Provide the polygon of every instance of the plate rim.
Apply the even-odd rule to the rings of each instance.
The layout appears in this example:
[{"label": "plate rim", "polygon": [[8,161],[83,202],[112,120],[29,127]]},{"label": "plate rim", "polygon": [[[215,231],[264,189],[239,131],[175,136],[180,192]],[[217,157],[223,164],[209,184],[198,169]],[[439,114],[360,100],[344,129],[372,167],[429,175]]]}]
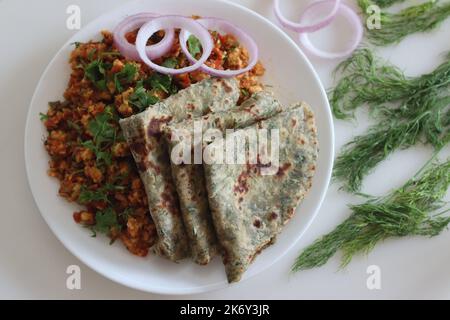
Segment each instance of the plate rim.
[{"label": "plate rim", "polygon": [[[284,257],[299,241],[307,231],[317,216],[327,193],[330,184],[335,152],[335,131],[328,98],[326,92],[318,74],[311,62],[295,41],[285,32],[278,26],[268,18],[257,12],[243,5],[227,0],[213,0],[216,2],[224,3],[237,9],[243,11],[260,19],[278,32],[280,36],[287,40],[302,58],[311,71],[313,76],[318,83],[321,95],[326,103],[327,109],[325,110],[327,126],[329,127],[329,134],[326,138],[330,140],[329,151],[329,159],[325,177],[326,187],[322,189],[316,203],[314,211],[302,231],[298,233],[288,246],[269,263],[261,267],[259,271],[251,275],[246,276],[238,283],[232,284],[217,282],[205,285],[173,289],[169,287],[155,286],[151,287],[127,282],[126,280],[101,271],[100,268],[89,260],[83,258],[65,237],[60,237],[56,227],[43,213],[32,187],[30,176],[30,171],[29,152],[27,148],[30,126],[29,124],[32,120],[32,107],[42,83],[44,77],[56,59],[71,41],[82,29],[79,30],[66,41],[54,55],[45,68],[38,81],[29,104],[25,125],[24,138],[24,159],[28,185],[32,195],[34,203],[38,209],[40,214],[50,229],[62,245],[74,256],[84,264],[97,273],[106,278],[114,282],[133,289],[149,293],[153,293],[167,295],[173,295],[194,294],[208,292],[226,288],[239,286],[245,281],[267,270]],[[98,20],[107,16],[113,11],[118,10],[122,7],[130,6],[131,4],[141,2],[136,0],[118,6],[96,17],[82,28],[84,29],[93,24]]]}]

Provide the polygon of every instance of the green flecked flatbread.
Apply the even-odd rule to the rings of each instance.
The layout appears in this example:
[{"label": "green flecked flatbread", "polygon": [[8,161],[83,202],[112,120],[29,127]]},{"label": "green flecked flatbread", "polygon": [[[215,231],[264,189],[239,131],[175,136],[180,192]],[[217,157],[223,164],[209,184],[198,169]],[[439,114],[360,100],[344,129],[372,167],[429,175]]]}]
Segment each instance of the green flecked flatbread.
[{"label": "green flecked flatbread", "polygon": [[[306,104],[298,104],[275,116],[227,136],[223,141],[217,140],[207,147],[222,148],[228,140],[233,139],[239,134],[245,136],[261,129],[279,129],[279,162],[277,166],[267,160],[263,151],[257,153],[258,162],[247,161],[243,164],[204,164],[206,185],[213,221],[219,242],[224,252],[223,260],[229,283],[239,281],[242,275],[247,269],[258,253],[267,246],[271,244],[284,225],[291,219],[297,206],[311,187],[313,175],[315,171],[318,152],[318,146],[316,130],[313,113]],[[267,140],[268,150],[272,150],[271,136]]]},{"label": "green flecked flatbread", "polygon": [[238,82],[234,79],[218,79],[214,78],[204,80],[185,89],[154,105],[143,112],[120,121],[123,132],[135,160],[147,194],[150,211],[158,233],[158,240],[155,246],[155,252],[171,260],[176,261],[189,256],[190,252],[188,240],[184,228],[179,206],[178,198],[172,178],[167,147],[162,137],[163,128],[168,124],[222,110],[227,110],[235,106],[239,96],[239,89]]},{"label": "green flecked flatbread", "polygon": [[218,250],[218,245],[210,213],[206,191],[202,164],[193,164],[194,134],[194,122],[201,125],[201,134],[212,128],[219,130],[222,134],[227,129],[246,127],[256,122],[270,117],[282,111],[282,107],[271,93],[263,91],[255,94],[241,105],[231,110],[208,114],[200,118],[191,119],[172,124],[165,127],[165,132],[170,151],[176,151],[176,147],[186,142],[191,158],[191,163],[172,163],[172,174],[179,197],[183,220],[191,246],[193,261],[202,265],[208,264]]}]

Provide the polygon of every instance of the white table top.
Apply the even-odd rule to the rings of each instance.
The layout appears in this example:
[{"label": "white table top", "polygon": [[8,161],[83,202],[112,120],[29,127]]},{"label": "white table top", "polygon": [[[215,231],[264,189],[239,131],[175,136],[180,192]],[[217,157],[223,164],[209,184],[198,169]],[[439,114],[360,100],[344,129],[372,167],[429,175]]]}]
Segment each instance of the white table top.
[{"label": "white table top", "polygon": [[[136,291],[112,282],[91,270],[68,252],[50,231],[35,206],[28,185],[24,166],[23,139],[25,120],[32,94],[43,70],[60,47],[75,32],[66,28],[66,8],[72,4],[80,5],[83,25],[109,9],[120,5],[124,0],[49,0],[32,1],[20,0],[0,0],[0,38],[3,42],[0,48],[0,108],[3,115],[0,119],[0,145],[2,149],[0,160],[0,193],[2,201],[0,231],[0,298],[76,299],[163,299],[168,297]],[[299,251],[319,236],[330,230],[350,213],[345,204],[362,201],[356,197],[338,191],[336,185],[331,185],[324,203],[315,221],[295,248],[268,270],[244,282],[219,291],[189,296],[177,296],[172,298],[213,299],[257,299],[348,298],[450,298],[450,251],[448,247],[450,231],[432,239],[417,238],[389,240],[377,246],[371,255],[356,257],[344,271],[338,271],[339,261],[336,256],[324,267],[291,275],[288,271]],[[441,53],[450,50],[449,43],[450,18],[433,33],[412,35],[396,46],[380,50],[380,54],[389,59],[411,76],[430,71],[442,61]],[[399,186],[416,172],[431,155],[431,148],[417,147],[396,153],[376,169],[365,181],[363,191],[372,194],[385,194],[390,188]],[[354,135],[364,131],[368,123],[362,111],[358,123],[335,121],[337,150]],[[82,290],[70,290],[66,288],[66,267],[73,264],[81,266]],[[330,74],[337,62],[311,59],[326,88],[333,84]],[[271,9],[272,0],[234,0],[274,20]],[[369,290],[366,285],[367,269],[371,264],[381,267],[381,290]],[[312,39],[322,44],[340,38],[335,30],[346,30],[344,24],[335,29],[317,33]]]}]

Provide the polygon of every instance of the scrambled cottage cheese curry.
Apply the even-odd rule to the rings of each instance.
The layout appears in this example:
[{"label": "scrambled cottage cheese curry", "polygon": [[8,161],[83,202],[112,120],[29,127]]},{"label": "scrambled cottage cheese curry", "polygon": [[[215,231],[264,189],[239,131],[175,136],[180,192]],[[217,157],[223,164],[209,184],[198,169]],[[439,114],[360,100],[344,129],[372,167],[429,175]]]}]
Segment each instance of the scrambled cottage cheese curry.
[{"label": "scrambled cottage cheese curry", "polygon": [[[283,107],[276,97],[261,84],[260,78],[265,72],[263,65],[255,60],[256,48],[247,48],[249,41],[245,36],[209,30],[207,41],[211,41],[210,52],[202,34],[189,35],[186,50],[179,43],[179,28],[173,28],[175,32],[159,31],[142,38],[140,27],[148,20],[147,16],[128,17],[134,24],[120,30],[127,44],[116,41],[111,33],[104,31],[100,42],[76,43],[70,57],[71,75],[63,100],[49,103],[49,109],[41,118],[48,131],[45,147],[50,157],[48,174],[60,181],[59,195],[83,207],[73,215],[75,222],[91,230],[93,236],[100,232],[110,237],[111,241],[120,240],[133,255],[146,256],[151,248],[158,255],[173,261],[189,258],[199,265],[208,264],[217,254],[222,256],[229,282],[238,281],[258,253],[273,241],[311,186],[318,149],[313,112],[304,102]],[[191,141],[195,121],[201,121],[202,130],[215,129],[226,142],[230,137],[224,133],[230,129],[246,134],[249,130],[276,129],[279,134],[279,167],[273,175],[262,175],[261,170],[268,165],[258,159],[257,163],[229,164],[175,163],[170,156],[179,141],[173,138],[183,136],[185,141]],[[155,70],[138,57],[148,53],[132,52],[136,39],[146,41],[146,48],[172,40],[163,54],[152,61],[162,68]],[[204,68],[184,73],[176,72],[190,65],[208,53],[205,66],[218,71],[211,72]],[[242,70],[233,76],[221,76],[221,71]],[[220,141],[201,141],[202,150]],[[194,152],[194,145],[189,144],[188,150]],[[165,27],[174,21],[165,19]]]}]

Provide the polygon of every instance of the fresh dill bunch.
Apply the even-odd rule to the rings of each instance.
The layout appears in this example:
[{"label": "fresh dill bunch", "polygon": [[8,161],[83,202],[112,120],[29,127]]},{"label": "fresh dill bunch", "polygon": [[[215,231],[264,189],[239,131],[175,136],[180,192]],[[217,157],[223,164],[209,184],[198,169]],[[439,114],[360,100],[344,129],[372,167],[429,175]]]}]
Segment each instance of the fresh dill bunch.
[{"label": "fresh dill bunch", "polygon": [[323,266],[338,250],[343,253],[341,267],[345,267],[355,255],[360,253],[367,254],[380,242],[390,237],[423,236],[433,237],[439,234],[450,224],[450,217],[444,217],[443,214],[449,211],[448,204],[442,201],[450,184],[450,159],[445,162],[428,164],[413,178],[403,186],[384,197],[374,198],[362,204],[348,206],[353,213],[334,230],[318,239],[304,250],[296,260],[292,268],[292,272]]},{"label": "fresh dill bunch", "polygon": [[394,4],[395,3],[399,2],[403,2],[406,0],[372,0],[373,3],[383,8],[386,7],[388,7]]},{"label": "fresh dill bunch", "polygon": [[431,96],[427,96],[413,101],[416,105],[397,109],[393,111],[387,108],[385,118],[369,129],[366,134],[355,137],[351,142],[344,146],[335,163],[332,179],[343,182],[342,189],[354,193],[359,191],[364,177],[382,161],[386,159],[395,150],[408,148],[420,142],[427,143],[439,150],[449,142],[450,133],[450,96],[439,97],[435,94]]},{"label": "fresh dill bunch", "polygon": [[[380,19],[381,29],[372,29],[366,28],[366,36],[371,43],[378,46],[384,46],[399,42],[408,35],[413,33],[430,31],[437,26],[450,15],[450,3],[445,3],[441,5],[439,1],[435,0],[431,0],[425,3],[409,7],[397,13],[390,13],[382,11]],[[370,0],[358,0],[358,4],[362,10],[367,16],[367,8],[372,5],[377,4]],[[382,6],[386,2],[386,4],[393,1],[382,1],[376,1]]]},{"label": "fresh dill bunch", "polygon": [[339,65],[335,71],[344,74],[330,95],[330,102],[335,117],[343,119],[352,116],[354,110],[363,105],[368,105],[380,121],[365,134],[356,137],[344,147],[336,161],[333,174],[335,179],[343,182],[343,188],[351,192],[357,192],[360,188],[363,178],[379,163],[389,156],[394,150],[408,148],[420,142],[428,143],[436,148],[440,148],[448,142],[447,138],[450,125],[450,112],[448,108],[450,104],[450,54],[445,55],[447,60],[430,73],[418,77],[408,78],[395,66],[383,62],[372,54],[369,49],[360,49],[351,57]]},{"label": "fresh dill bunch", "polygon": [[414,104],[413,102],[433,91],[446,90],[450,87],[450,54],[446,54],[446,61],[430,73],[417,77],[406,77],[403,72],[393,65],[386,62],[374,56],[369,49],[363,48],[358,50],[350,57],[337,66],[334,73],[343,75],[336,85],[329,93],[330,102],[334,116],[339,119],[345,119],[351,117],[355,109],[366,104],[375,109],[380,109],[380,107],[386,104],[397,106],[399,105],[408,106]]},{"label": "fresh dill bunch", "polygon": [[363,135],[355,137],[351,142],[344,146],[336,160],[333,172],[333,180],[342,182],[342,189],[354,193],[360,190],[364,177],[375,167],[395,150],[408,148],[418,142],[421,125],[420,119],[400,123],[387,120],[369,129],[367,133]]}]

